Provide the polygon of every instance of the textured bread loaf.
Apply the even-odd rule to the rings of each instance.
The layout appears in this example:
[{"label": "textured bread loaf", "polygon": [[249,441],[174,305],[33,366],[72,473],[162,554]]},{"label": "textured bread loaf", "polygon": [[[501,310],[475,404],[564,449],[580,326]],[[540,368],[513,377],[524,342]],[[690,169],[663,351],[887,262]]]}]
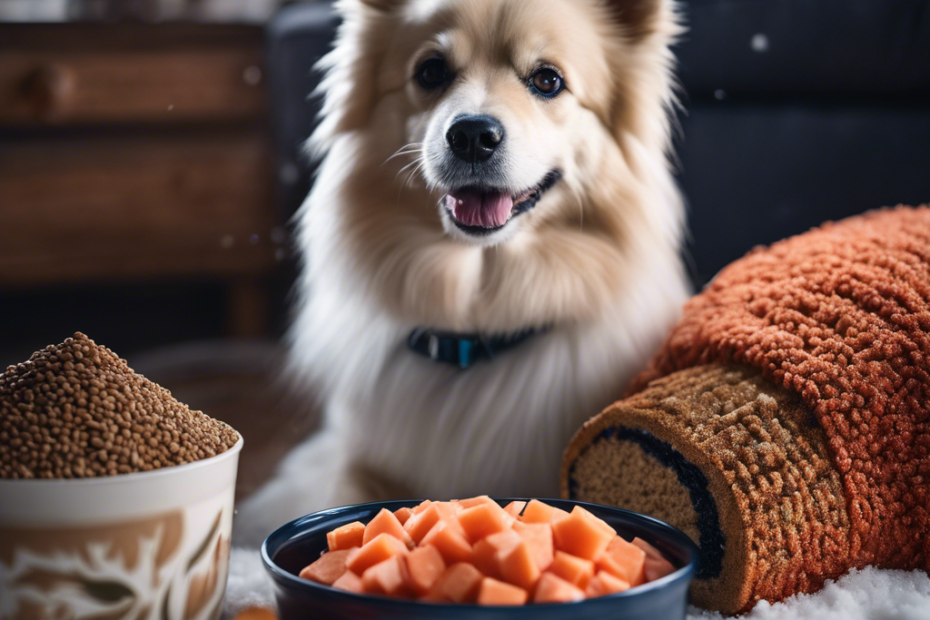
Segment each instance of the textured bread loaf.
[{"label": "textured bread loaf", "polygon": [[774,601],[799,592],[810,592],[854,566],[930,569],[930,209],[898,207],[833,223],[752,253],[726,268],[705,291],[687,303],[683,318],[645,373],[635,381],[629,396],[586,423],[565,452],[563,492],[567,497],[616,505],[651,514],[680,527],[700,544],[702,563],[693,591],[696,604],[727,612],[745,611],[761,599]]}]

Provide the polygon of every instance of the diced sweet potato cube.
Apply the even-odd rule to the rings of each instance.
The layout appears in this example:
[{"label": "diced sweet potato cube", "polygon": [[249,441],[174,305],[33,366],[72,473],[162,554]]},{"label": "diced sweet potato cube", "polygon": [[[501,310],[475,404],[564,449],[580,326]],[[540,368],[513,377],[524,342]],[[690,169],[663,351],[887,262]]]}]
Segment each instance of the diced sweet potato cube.
[{"label": "diced sweet potato cube", "polygon": [[248,607],[235,616],[234,620],[278,620],[277,614],[273,611],[264,607]]},{"label": "diced sweet potato cube", "polygon": [[418,514],[423,511],[427,509],[433,502],[430,500],[425,500],[412,509],[413,514]]},{"label": "diced sweet potato cube", "polygon": [[518,544],[509,550],[500,552],[498,556],[501,574],[504,580],[527,590],[531,590],[540,578],[540,571],[529,551],[527,544],[521,540]]},{"label": "diced sweet potato cube", "polygon": [[653,546],[639,537],[635,537],[631,543],[636,546],[643,550],[647,555],[659,559],[665,559],[663,555]]},{"label": "diced sweet potato cube", "polygon": [[528,592],[521,588],[486,576],[482,581],[479,590],[477,598],[477,603],[481,605],[521,605],[525,604],[528,598]]},{"label": "diced sweet potato cube", "polygon": [[396,538],[388,534],[380,534],[362,547],[350,550],[346,563],[347,568],[357,574],[363,574],[370,567],[384,561],[397,554],[404,553],[407,549],[406,545]]},{"label": "diced sweet potato cube", "polygon": [[534,499],[528,502],[523,511],[522,516],[522,521],[526,523],[550,523],[556,520],[570,516],[567,512]]},{"label": "diced sweet potato cube", "polygon": [[404,556],[406,564],[409,587],[418,595],[422,595],[429,591],[444,571],[446,566],[441,554],[435,547],[429,545],[416,548]]},{"label": "diced sweet potato cube", "polygon": [[421,542],[427,533],[434,527],[437,522],[450,519],[457,513],[455,508],[452,504],[444,502],[434,502],[420,513],[412,515],[404,526],[405,532],[417,543]]},{"label": "diced sweet potato cube", "polygon": [[497,503],[487,495],[484,495],[460,500],[456,502],[461,508],[466,509],[483,504],[492,504],[497,506]]},{"label": "diced sweet potato cube", "polygon": [[465,531],[470,541],[474,543],[489,535],[505,530],[509,527],[512,519],[502,508],[495,503],[482,503],[473,507],[467,508],[457,515],[458,522]]},{"label": "diced sweet potato cube", "polygon": [[624,580],[632,586],[640,585],[645,582],[644,568],[646,554],[641,548],[628,542],[619,536],[615,536],[611,541],[603,553],[596,561],[598,568]]},{"label": "diced sweet potato cube", "polygon": [[599,558],[616,535],[612,529],[605,529],[605,523],[592,515],[587,511],[576,506],[568,517],[555,521],[552,525],[555,547],[557,549],[584,559],[595,560]]},{"label": "diced sweet potato cube", "polygon": [[407,507],[402,507],[393,512],[395,516],[402,525],[404,525],[412,514],[412,509]]},{"label": "diced sweet potato cube", "polygon": [[393,536],[404,543],[409,548],[414,547],[414,542],[405,530],[403,526],[394,514],[386,509],[382,508],[380,512],[369,522],[365,529],[363,540],[363,545],[368,543],[380,534],[387,534]]},{"label": "diced sweet potato cube", "polygon": [[554,574],[583,590],[587,587],[589,580],[595,575],[595,566],[594,562],[565,553],[566,552],[557,551],[554,556],[554,560],[548,570]]},{"label": "diced sweet potato cube", "polygon": [[332,585],[333,588],[360,594],[364,592],[364,586],[361,578],[354,573],[347,570]]},{"label": "diced sweet potato cube", "polygon": [[511,501],[504,509],[508,514],[516,519],[520,516],[520,514],[525,507],[527,502],[521,501]]},{"label": "diced sweet potato cube", "polygon": [[345,550],[362,546],[364,537],[365,527],[361,522],[353,522],[348,524],[341,526],[327,533],[327,540],[329,547],[329,551]]},{"label": "diced sweet potato cube", "polygon": [[531,555],[535,561],[540,571],[544,571],[549,567],[553,560],[554,554],[554,545],[551,525],[548,523],[524,523],[519,521],[514,523],[513,528],[527,544]]},{"label": "diced sweet potato cube", "polygon": [[575,506],[570,514],[579,514],[590,520],[593,524],[606,533],[608,533],[613,536],[618,535],[615,529],[606,522],[595,515],[586,509],[580,506]]},{"label": "diced sweet potato cube", "polygon": [[472,562],[484,575],[493,577],[500,578],[500,560],[498,554],[502,552],[508,551],[521,542],[520,536],[511,528],[488,536],[474,545],[472,553]]},{"label": "diced sweet potato cube", "polygon": [[675,568],[668,560],[654,558],[647,555],[645,559],[644,568],[644,582],[654,581],[675,572]]},{"label": "diced sweet potato cube", "polygon": [[624,580],[617,577],[605,571],[601,571],[589,580],[586,590],[586,594],[589,598],[598,597],[625,591],[630,588],[630,584]]},{"label": "diced sweet potato cube", "polygon": [[650,582],[675,572],[675,567],[653,546],[639,538],[634,538],[632,544],[643,550],[646,554],[644,569],[644,577],[646,582]]},{"label": "diced sweet potato cube", "polygon": [[478,569],[469,563],[461,562],[449,566],[436,582],[424,599],[432,601],[443,601],[459,603],[475,601],[483,577]]},{"label": "diced sweet potato cube", "polygon": [[459,562],[466,562],[471,559],[472,551],[472,546],[468,541],[463,531],[455,520],[438,522],[422,540],[421,544],[434,546],[440,553],[447,564],[453,564]]},{"label": "diced sweet potato cube", "polygon": [[391,596],[402,596],[406,594],[408,580],[403,556],[398,554],[368,568],[362,576],[363,587],[367,593],[380,594]]},{"label": "diced sweet potato cube", "polygon": [[461,512],[463,509],[461,506],[451,502],[438,502],[434,504],[439,512],[442,518],[446,518],[454,516]]},{"label": "diced sweet potato cube", "polygon": [[578,601],[585,598],[585,593],[577,587],[555,575],[548,572],[542,574],[538,582],[533,599],[535,603],[553,603]]},{"label": "diced sweet potato cube", "polygon": [[332,585],[342,574],[346,572],[346,563],[350,550],[338,550],[325,553],[317,560],[303,569],[299,572],[299,577],[327,585]]}]

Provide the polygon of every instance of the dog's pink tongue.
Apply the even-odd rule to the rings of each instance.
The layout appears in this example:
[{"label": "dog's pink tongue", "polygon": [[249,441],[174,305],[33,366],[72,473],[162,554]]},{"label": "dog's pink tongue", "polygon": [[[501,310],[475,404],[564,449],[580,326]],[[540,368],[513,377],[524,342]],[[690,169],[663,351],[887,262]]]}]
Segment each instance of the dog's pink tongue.
[{"label": "dog's pink tongue", "polygon": [[475,226],[487,228],[494,228],[504,225],[509,219],[513,205],[513,200],[510,195],[497,192],[483,192],[471,189],[463,189],[446,196],[447,205],[452,209],[455,219],[467,226]]}]

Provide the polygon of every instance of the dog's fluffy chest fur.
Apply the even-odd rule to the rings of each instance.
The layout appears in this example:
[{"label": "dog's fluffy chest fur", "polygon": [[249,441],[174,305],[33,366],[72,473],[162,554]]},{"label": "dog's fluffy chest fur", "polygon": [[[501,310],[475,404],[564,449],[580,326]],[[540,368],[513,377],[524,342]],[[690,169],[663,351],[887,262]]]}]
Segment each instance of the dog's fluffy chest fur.
[{"label": "dog's fluffy chest fur", "polygon": [[[400,493],[414,497],[459,497],[477,494],[552,496],[558,493],[558,474],[562,450],[582,423],[612,401],[659,343],[676,316],[687,291],[676,257],[657,249],[619,297],[616,304],[598,321],[552,327],[491,359],[463,369],[431,360],[409,350],[405,341],[415,325],[395,319],[371,298],[349,270],[341,272],[338,265],[348,265],[339,244],[319,240],[314,256],[329,268],[314,281],[313,295],[293,329],[295,361],[321,384],[327,395],[327,432],[343,452],[344,466],[362,471],[375,495]],[[320,505],[354,499],[336,489],[329,498],[320,498]],[[327,215],[318,212],[320,226]]]}]

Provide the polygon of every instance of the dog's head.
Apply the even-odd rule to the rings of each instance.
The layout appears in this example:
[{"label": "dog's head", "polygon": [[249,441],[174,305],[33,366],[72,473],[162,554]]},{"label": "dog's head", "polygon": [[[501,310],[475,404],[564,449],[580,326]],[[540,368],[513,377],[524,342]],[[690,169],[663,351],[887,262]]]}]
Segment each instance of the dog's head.
[{"label": "dog's head", "polygon": [[[650,214],[678,209],[665,160],[668,141],[667,106],[671,98],[668,44],[678,31],[670,0],[345,0],[340,4],[345,21],[335,50],[328,60],[324,120],[313,141],[323,152],[350,141],[353,172],[342,181],[353,188],[341,192],[349,228],[375,259],[379,286],[386,281],[397,310],[429,324],[499,330],[581,316],[615,293],[638,236],[663,245],[677,240],[678,213]],[[523,294],[536,288],[533,301],[508,299],[515,283]],[[518,305],[523,315],[503,318],[511,312]]]}]

